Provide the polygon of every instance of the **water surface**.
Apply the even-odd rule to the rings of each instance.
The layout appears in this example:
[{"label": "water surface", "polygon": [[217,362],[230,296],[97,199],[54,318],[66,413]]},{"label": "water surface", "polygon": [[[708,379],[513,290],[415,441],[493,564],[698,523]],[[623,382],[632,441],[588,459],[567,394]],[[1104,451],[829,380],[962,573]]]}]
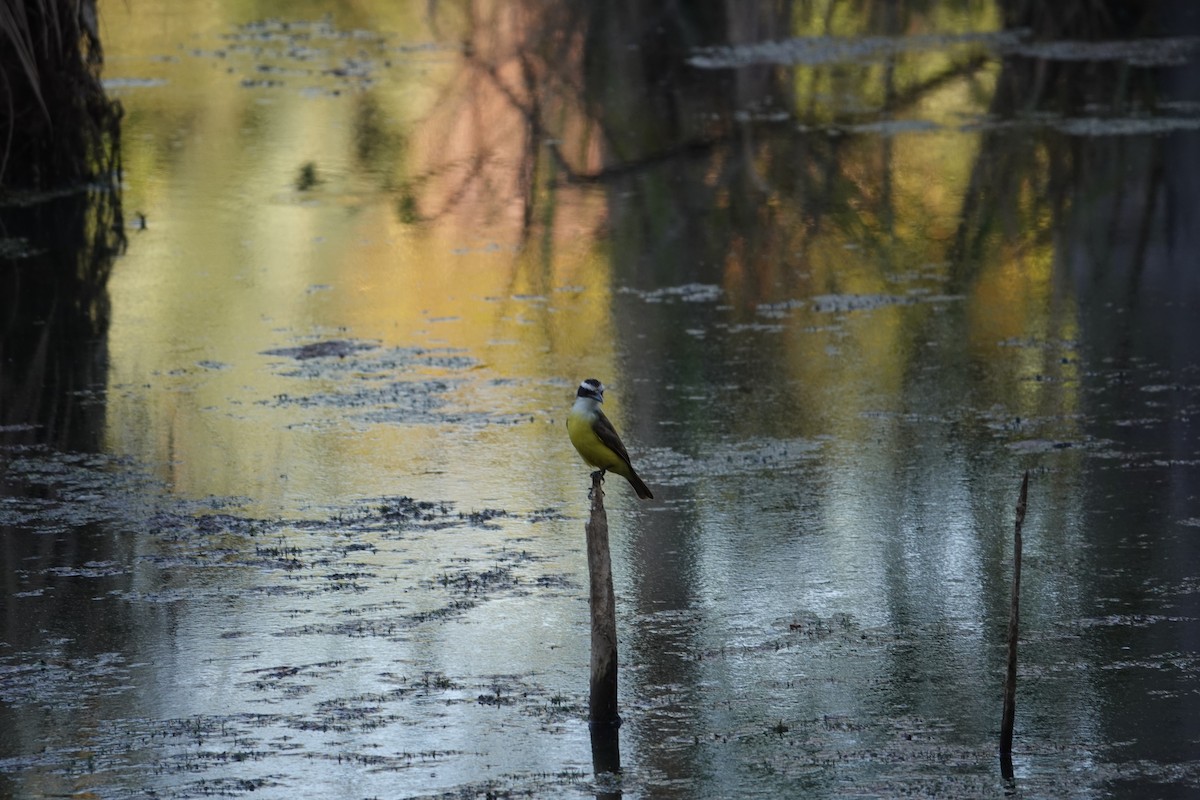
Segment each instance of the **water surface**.
[{"label": "water surface", "polygon": [[[1042,30],[1004,4],[752,4],[734,12],[616,11],[603,4],[195,5],[143,2],[104,7],[107,89],[122,101],[126,248],[106,276],[59,287],[81,324],[51,324],[46,302],[10,314],[1,404],[0,794],[8,796],[577,797],[1191,796],[1200,788],[1198,448],[1200,301],[1193,265],[1200,91],[1195,12],[1184,4],[1107,29]],[[641,503],[618,477],[606,482],[620,635],[621,773],[596,774],[586,723],[589,637],[583,528],[589,472],[569,446],[562,423],[579,379],[596,375],[610,387],[605,405],[657,499]],[[1029,470],[1014,781],[1001,779],[997,755],[1016,490]],[[36,270],[34,254],[4,268]]]}]

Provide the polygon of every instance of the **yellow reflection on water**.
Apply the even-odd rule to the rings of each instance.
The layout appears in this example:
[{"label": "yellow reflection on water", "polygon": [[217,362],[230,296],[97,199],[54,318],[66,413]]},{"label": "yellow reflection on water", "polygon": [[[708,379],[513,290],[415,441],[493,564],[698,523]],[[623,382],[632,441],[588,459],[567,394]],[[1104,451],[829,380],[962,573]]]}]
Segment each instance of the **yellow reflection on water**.
[{"label": "yellow reflection on water", "polygon": [[[651,136],[657,128],[634,100],[638,87],[606,86],[608,105],[598,112],[564,88],[582,68],[581,46],[566,35],[557,91],[537,94],[515,52],[548,24],[518,7],[486,7],[491,27],[444,8],[436,35],[425,12],[368,3],[286,27],[223,7],[109,8],[109,78],[148,79],[159,85],[117,85],[127,109],[127,205],[149,219],[113,275],[108,441],[113,451],[139,455],[185,496],[244,495],[271,509],[393,492],[539,506],[545,496],[570,496],[583,471],[561,432],[561,416],[580,377],[597,376],[616,386],[608,408],[620,427],[640,388],[657,396],[645,437],[674,422],[671,364],[711,359],[711,341],[683,339],[659,305],[616,302],[618,270],[669,242],[682,203],[671,169],[639,173],[642,206],[623,208],[625,185],[579,186],[562,180],[563,171],[592,175],[622,154],[604,152],[605,135]],[[724,306],[713,317],[772,331],[761,377],[796,403],[796,414],[759,407],[757,392],[737,397],[730,418],[744,436],[867,436],[867,412],[903,410],[913,365],[948,317],[966,317],[969,345],[987,359],[1022,330],[1068,338],[1071,331],[1034,330],[1071,314],[1049,314],[1051,252],[1043,237],[987,253],[974,279],[961,282],[949,271],[983,137],[958,125],[985,115],[998,68],[977,63],[969,41],[960,47],[913,49],[846,70],[835,65],[794,66],[787,85],[807,123],[846,120],[892,103],[877,129],[818,132],[794,153],[770,135],[687,164],[710,195],[713,226],[734,230],[715,258]],[[366,378],[342,370],[300,380],[298,360],[266,351],[333,339],[369,344],[380,353],[423,353]],[[894,36],[986,33],[1000,27],[993,5],[982,3],[898,19]],[[845,7],[816,5],[792,21],[798,36],[856,36],[875,23]],[[354,405],[353,389],[440,381],[437,413],[413,421],[384,393]],[[702,269],[687,261],[637,278],[642,287]],[[727,179],[743,157],[759,175],[749,188]],[[556,129],[531,134],[533,103]],[[341,405],[296,401],[321,395],[339,395]]]},{"label": "yellow reflection on water", "polygon": [[[595,229],[602,206],[564,191],[546,242],[526,241],[508,189],[492,193],[525,147],[510,103],[496,86],[471,82],[471,98],[505,119],[488,142],[482,178],[455,170],[471,153],[445,95],[465,71],[461,57],[433,43],[424,14],[397,14],[386,4],[336,22],[344,32],[361,23],[391,34],[374,68],[383,85],[348,86],[324,74],[329,64],[361,56],[358,38],[337,39],[320,24],[297,43],[269,25],[259,51],[236,10],[111,9],[110,75],[166,80],[166,84],[121,90],[128,113],[128,203],[147,214],[148,228],[135,236],[109,287],[113,299],[108,446],[160,466],[161,475],[183,496],[245,496],[270,509],[389,493],[456,497],[466,503],[546,504],[537,484],[557,485],[578,470],[556,414],[568,404],[581,374],[613,375],[613,352],[594,344],[610,336],[610,279],[606,261],[580,234]],[[394,381],[444,381],[445,421],[374,423],[359,418],[353,405],[322,412],[277,402],[297,394],[346,390],[325,380],[307,384],[286,376],[298,363],[264,351],[332,338],[470,359],[471,367],[419,363]],[[397,180],[421,184],[421,207],[399,213],[392,188]],[[306,191],[296,187],[299,170],[311,162],[318,180]],[[423,120],[411,149],[402,144],[410,132],[396,121]],[[379,129],[364,142],[363,104]],[[288,45],[321,49],[309,58],[285,54]],[[390,161],[378,162],[379,141],[396,143]],[[174,39],[195,43],[188,51],[162,50]],[[280,76],[281,85],[257,85],[259,76]],[[515,487],[505,475],[518,467],[522,477]]]}]

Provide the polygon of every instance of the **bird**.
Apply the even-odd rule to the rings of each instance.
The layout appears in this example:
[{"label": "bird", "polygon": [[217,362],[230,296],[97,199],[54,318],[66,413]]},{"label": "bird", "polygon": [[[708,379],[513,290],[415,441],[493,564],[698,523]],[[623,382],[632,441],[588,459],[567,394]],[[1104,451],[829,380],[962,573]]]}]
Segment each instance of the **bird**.
[{"label": "bird", "polygon": [[573,405],[567,417],[567,427],[570,440],[585,462],[603,472],[610,471],[626,478],[641,499],[653,499],[653,494],[634,469],[626,449],[612,424],[599,407],[603,400],[604,387],[598,379],[588,378],[581,382]]}]

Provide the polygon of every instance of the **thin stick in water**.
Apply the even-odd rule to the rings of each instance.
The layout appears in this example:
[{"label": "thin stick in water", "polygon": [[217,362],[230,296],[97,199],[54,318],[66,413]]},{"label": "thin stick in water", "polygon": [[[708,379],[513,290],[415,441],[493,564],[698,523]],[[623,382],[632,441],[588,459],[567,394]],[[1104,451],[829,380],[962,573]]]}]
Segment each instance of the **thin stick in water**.
[{"label": "thin stick in water", "polygon": [[1015,701],[1017,666],[1017,649],[1019,626],[1019,606],[1022,542],[1022,531],[1027,505],[1029,473],[1025,471],[1016,508],[1014,539],[1014,562],[1008,633],[1008,649],[1007,670],[1005,683],[1000,743],[1001,772],[1005,780],[1011,780],[1014,774],[1012,760],[1012,743],[1015,718]]}]

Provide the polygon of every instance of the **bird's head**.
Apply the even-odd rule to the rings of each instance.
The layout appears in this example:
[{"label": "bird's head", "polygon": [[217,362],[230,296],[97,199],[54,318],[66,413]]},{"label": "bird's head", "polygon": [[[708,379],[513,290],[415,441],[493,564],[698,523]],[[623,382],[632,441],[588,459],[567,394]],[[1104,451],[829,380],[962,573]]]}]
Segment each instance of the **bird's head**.
[{"label": "bird's head", "polygon": [[603,403],[603,395],[604,389],[603,385],[598,379],[592,378],[588,378],[581,383],[577,392],[577,397],[585,397],[590,398],[599,403]]}]

